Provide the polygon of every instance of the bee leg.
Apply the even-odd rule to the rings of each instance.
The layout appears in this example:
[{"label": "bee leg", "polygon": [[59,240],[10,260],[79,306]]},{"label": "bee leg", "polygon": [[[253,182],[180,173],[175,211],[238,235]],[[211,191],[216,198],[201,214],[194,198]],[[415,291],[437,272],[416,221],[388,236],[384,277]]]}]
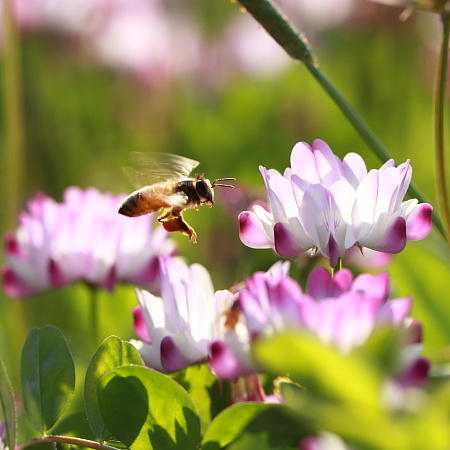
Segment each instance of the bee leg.
[{"label": "bee leg", "polygon": [[173,208],[171,208],[171,209],[167,211],[159,217],[158,216],[158,221],[162,223],[168,220],[172,220],[170,219],[175,216],[173,212]]},{"label": "bee leg", "polygon": [[158,220],[163,226],[166,231],[170,232],[174,232],[178,231],[188,236],[191,242],[196,243],[197,241],[197,236],[195,230],[186,222],[182,216],[181,212],[178,212],[171,209],[158,218]]},{"label": "bee leg", "polygon": [[185,222],[182,216],[173,216],[171,219],[167,218],[162,221],[162,224],[165,230],[169,232],[173,232],[178,231],[188,236],[191,242],[196,243],[197,241],[197,236],[195,230]]}]

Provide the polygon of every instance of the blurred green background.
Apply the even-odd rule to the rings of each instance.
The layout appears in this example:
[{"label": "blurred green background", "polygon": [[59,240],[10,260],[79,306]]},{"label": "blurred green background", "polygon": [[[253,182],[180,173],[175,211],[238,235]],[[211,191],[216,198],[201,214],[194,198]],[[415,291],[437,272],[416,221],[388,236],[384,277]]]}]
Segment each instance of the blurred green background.
[{"label": "blurred green background", "polygon": [[[115,70],[101,63],[90,50],[88,42],[80,42],[61,32],[39,29],[21,33],[20,58],[24,119],[25,160],[22,168],[22,189],[13,199],[18,211],[25,208],[27,200],[40,190],[59,201],[67,186],[94,186],[103,191],[128,193],[134,190],[122,172],[130,151],[175,153],[198,160],[208,178],[235,177],[249,200],[264,197],[263,183],[258,170],[259,165],[282,170],[289,165],[290,152],[296,142],[322,138],[341,158],[350,151],[362,154],[371,169],[381,165],[320,87],[301,64],[289,63],[274,74],[256,75],[228,65],[225,75],[207,81],[194,74],[147,83],[124,71]],[[436,74],[439,24],[426,14],[416,13],[404,23],[399,20],[401,10],[365,2],[356,2],[350,16],[338,24],[322,28],[298,19],[297,25],[307,31],[323,69],[360,113],[399,163],[411,158],[414,181],[436,210],[433,158],[433,87]],[[446,361],[445,349],[450,341],[449,254],[442,237],[434,231],[425,241],[409,244],[388,268],[392,278],[392,297],[411,295],[414,300],[413,316],[424,324],[425,354]],[[76,360],[86,365],[94,348],[90,341],[89,293],[82,283],[22,301],[0,297],[0,351],[16,387],[20,349],[30,328],[50,323],[60,327],[68,339]],[[238,236],[237,213],[247,205],[237,198],[235,208],[229,207],[223,192],[218,192],[215,208],[188,212],[185,217],[198,233],[198,244],[193,245],[182,235],[173,235],[188,263],[201,263],[210,270],[216,289],[228,288],[256,270],[265,270],[278,259],[271,250],[254,250],[244,247]],[[124,339],[133,338],[131,308],[137,304],[133,286],[121,286],[112,294],[100,292],[100,339],[113,333]],[[218,38],[230,21],[243,14],[237,5],[227,1],[213,2],[191,0],[183,5],[174,1],[173,8],[186,8],[205,39]],[[0,128],[2,163],[0,174],[5,171],[6,113],[4,108]],[[1,215],[2,233],[18,225],[17,219]],[[184,52],[182,47],[167,57],[176,59]],[[10,194],[2,181],[3,196]],[[4,105],[6,87],[3,82],[2,101]],[[273,64],[269,58],[261,63]]]}]

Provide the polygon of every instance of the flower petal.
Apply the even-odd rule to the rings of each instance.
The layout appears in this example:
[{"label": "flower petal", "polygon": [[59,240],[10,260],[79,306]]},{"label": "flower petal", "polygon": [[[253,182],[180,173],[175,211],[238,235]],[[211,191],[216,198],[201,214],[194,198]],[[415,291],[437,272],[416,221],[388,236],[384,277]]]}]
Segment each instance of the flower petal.
[{"label": "flower petal", "polygon": [[9,297],[16,298],[20,298],[27,297],[36,293],[36,291],[30,286],[21,278],[17,276],[15,271],[14,271],[9,267],[3,267],[2,270],[3,288],[5,292]]},{"label": "flower petal", "polygon": [[133,310],[133,315],[134,329],[136,334],[139,338],[140,339],[146,342],[150,342],[150,339],[146,325],[144,315],[141,306],[136,306]]},{"label": "flower petal", "polygon": [[387,273],[384,272],[377,275],[366,274],[362,274],[355,278],[351,287],[351,290],[354,292],[361,293],[366,296],[376,298],[382,300],[383,303],[387,300],[389,293],[389,277]]},{"label": "flower petal", "polygon": [[321,182],[326,188],[330,186],[341,178],[340,165],[339,159],[335,156],[327,143],[319,139],[313,140],[312,148],[314,155],[316,167]]},{"label": "flower petal", "polygon": [[274,227],[274,240],[275,250],[281,257],[286,258],[294,257],[306,251],[306,250],[312,246],[303,246],[301,241],[291,232],[290,228],[283,223],[276,223]]},{"label": "flower petal", "polygon": [[251,248],[272,248],[272,239],[267,235],[261,222],[257,215],[253,212],[245,211],[240,213],[238,218],[239,222],[239,236],[242,242],[247,246]]},{"label": "flower petal", "polygon": [[362,180],[367,174],[367,170],[366,165],[362,157],[355,153],[349,153],[343,158],[342,165],[342,171],[345,178],[353,187],[355,190]]},{"label": "flower petal", "polygon": [[395,254],[400,252],[405,248],[407,240],[406,235],[406,220],[402,217],[397,217],[389,227],[385,228],[382,221],[379,221],[376,225],[376,229],[372,230],[372,234],[364,239],[358,240],[361,245],[372,249],[378,251]]},{"label": "flower petal", "polygon": [[[210,354],[208,363],[212,371],[217,378],[224,380],[229,380],[234,381],[241,376],[248,375],[255,372],[255,369],[248,360],[245,364],[230,347],[221,340],[216,340],[211,343],[210,348]],[[237,342],[237,339],[231,338],[232,340]],[[237,344],[235,348],[239,348]]]},{"label": "flower petal", "polygon": [[424,388],[428,384],[429,378],[429,373],[431,368],[431,364],[429,360],[423,357],[419,357],[413,361],[413,362],[397,379],[403,387],[409,388],[407,387]]},{"label": "flower petal", "polygon": [[433,209],[432,206],[426,203],[418,204],[409,216],[408,216],[406,224],[406,229],[407,239],[413,241],[420,240],[426,237],[431,232],[432,226],[432,213]]},{"label": "flower petal", "polygon": [[196,354],[191,350],[193,349],[189,340],[186,336],[179,335],[177,336],[165,336],[161,342],[161,363],[168,372],[173,372],[189,366],[190,365],[198,361],[207,355]]}]

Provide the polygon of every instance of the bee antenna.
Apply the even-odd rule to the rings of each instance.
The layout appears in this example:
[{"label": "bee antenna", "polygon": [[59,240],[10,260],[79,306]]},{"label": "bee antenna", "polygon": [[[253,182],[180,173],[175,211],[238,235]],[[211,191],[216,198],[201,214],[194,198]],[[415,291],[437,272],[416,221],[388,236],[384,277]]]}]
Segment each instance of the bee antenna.
[{"label": "bee antenna", "polygon": [[218,186],[223,187],[234,188],[234,186],[229,184],[225,184],[219,183],[216,182],[223,181],[233,181],[236,179],[234,178],[222,178],[214,180],[211,186],[213,188]]}]

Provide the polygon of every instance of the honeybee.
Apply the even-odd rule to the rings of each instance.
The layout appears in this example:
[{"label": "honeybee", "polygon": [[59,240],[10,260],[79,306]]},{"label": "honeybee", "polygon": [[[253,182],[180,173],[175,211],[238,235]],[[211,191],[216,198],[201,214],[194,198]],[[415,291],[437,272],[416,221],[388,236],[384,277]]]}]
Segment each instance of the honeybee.
[{"label": "honeybee", "polygon": [[221,178],[211,182],[201,173],[196,174],[193,178],[189,177],[192,170],[198,166],[200,162],[177,155],[154,153],[150,154],[142,153],[133,153],[132,156],[138,168],[125,167],[124,171],[134,183],[141,187],[126,197],[118,209],[118,213],[130,217],[135,217],[165,209],[165,211],[158,219],[166,231],[171,232],[179,231],[188,236],[190,241],[196,244],[197,238],[195,230],[185,221],[182,214],[184,210],[194,208],[198,210],[203,203],[211,207],[214,203],[214,194],[213,189],[217,186],[231,188],[235,186],[228,184],[222,184],[223,181],[232,181],[236,178]]}]

